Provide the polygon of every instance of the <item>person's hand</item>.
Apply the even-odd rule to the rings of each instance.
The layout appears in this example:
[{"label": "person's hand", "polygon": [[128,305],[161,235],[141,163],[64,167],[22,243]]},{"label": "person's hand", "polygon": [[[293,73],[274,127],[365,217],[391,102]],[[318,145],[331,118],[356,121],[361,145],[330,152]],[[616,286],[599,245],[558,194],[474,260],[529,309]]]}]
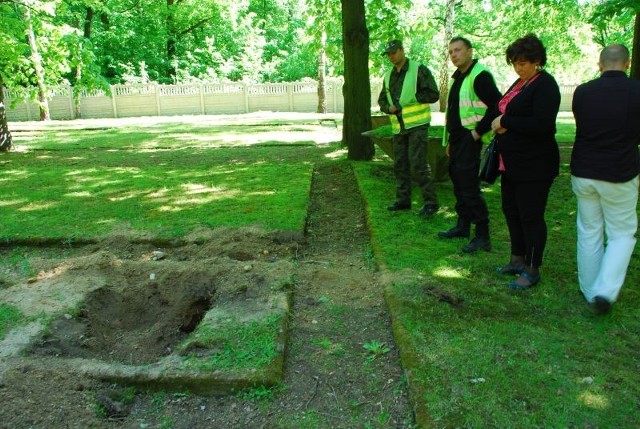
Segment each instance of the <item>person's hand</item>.
[{"label": "person's hand", "polygon": [[501,115],[497,117],[492,121],[491,126],[492,130],[497,134],[504,134],[507,130],[506,128],[502,127],[501,123],[501,119],[503,115]]},{"label": "person's hand", "polygon": [[474,141],[478,141],[481,137],[477,132],[476,130],[472,130],[471,132],[472,138],[473,136]]},{"label": "person's hand", "polygon": [[501,115],[497,117],[492,121],[491,126],[492,130],[495,131],[500,128],[502,128],[500,121],[501,121],[502,115]]},{"label": "person's hand", "polygon": [[394,114],[398,112],[398,110],[395,105],[391,105],[389,108],[389,112],[392,114]]},{"label": "person's hand", "polygon": [[450,157],[450,147],[448,144],[445,148],[445,153],[447,157]]}]

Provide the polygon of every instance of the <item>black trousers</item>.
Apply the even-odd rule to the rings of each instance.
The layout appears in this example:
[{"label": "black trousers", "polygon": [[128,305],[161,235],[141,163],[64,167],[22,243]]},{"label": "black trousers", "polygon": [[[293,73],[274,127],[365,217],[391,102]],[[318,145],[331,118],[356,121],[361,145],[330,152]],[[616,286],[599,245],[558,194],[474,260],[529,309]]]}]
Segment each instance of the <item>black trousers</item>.
[{"label": "black trousers", "polygon": [[531,181],[511,181],[503,174],[501,181],[502,208],[510,234],[511,246],[511,254],[517,256],[523,256],[527,266],[537,267],[541,266],[547,239],[547,228],[544,216],[549,193],[553,180]]},{"label": "black trousers", "polygon": [[480,187],[480,181],[478,177],[482,145],[482,141],[475,141],[469,129],[465,132],[450,135],[449,148],[450,161],[449,166],[449,172],[452,182],[456,199],[455,209],[459,218],[468,222],[476,224],[488,224],[488,208]]},{"label": "black trousers", "polygon": [[394,168],[394,172],[396,179],[396,201],[403,203],[411,203],[411,198],[412,176],[416,179],[418,185],[422,193],[423,199],[425,204],[438,204],[434,181],[431,173],[431,169],[427,161],[426,153],[427,147],[428,125],[424,125],[407,130],[404,130],[399,134],[394,135],[393,140]]}]

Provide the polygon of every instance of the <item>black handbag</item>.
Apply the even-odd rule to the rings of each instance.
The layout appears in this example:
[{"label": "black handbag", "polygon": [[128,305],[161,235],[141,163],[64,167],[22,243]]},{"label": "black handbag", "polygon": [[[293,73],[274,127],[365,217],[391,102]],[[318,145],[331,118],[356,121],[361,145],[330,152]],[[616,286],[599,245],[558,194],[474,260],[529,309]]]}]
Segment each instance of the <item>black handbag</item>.
[{"label": "black handbag", "polygon": [[499,155],[496,146],[496,140],[494,137],[482,153],[480,167],[479,176],[480,180],[492,185],[500,174],[499,167]]}]

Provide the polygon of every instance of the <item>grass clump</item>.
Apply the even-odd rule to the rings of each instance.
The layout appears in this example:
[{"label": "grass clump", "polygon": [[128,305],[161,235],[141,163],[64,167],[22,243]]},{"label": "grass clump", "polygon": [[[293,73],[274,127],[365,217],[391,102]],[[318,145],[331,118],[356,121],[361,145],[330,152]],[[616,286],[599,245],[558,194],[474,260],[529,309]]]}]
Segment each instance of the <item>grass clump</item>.
[{"label": "grass clump", "polygon": [[283,315],[279,313],[272,313],[262,318],[248,321],[241,321],[234,318],[230,318],[222,322],[210,323],[204,320],[191,335],[182,347],[186,356],[184,363],[185,368],[195,368],[201,370],[237,370],[267,367],[283,351],[279,349],[278,338]]},{"label": "grass clump", "polygon": [[12,329],[24,323],[26,319],[25,317],[19,309],[13,306],[5,304],[0,303],[0,340],[4,339],[6,334]]}]

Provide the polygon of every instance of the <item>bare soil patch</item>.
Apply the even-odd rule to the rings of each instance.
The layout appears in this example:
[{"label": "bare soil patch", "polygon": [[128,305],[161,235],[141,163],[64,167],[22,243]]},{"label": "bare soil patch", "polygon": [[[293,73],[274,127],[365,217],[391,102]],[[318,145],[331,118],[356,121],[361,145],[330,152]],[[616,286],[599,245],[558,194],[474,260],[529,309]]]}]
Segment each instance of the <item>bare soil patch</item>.
[{"label": "bare soil patch", "polygon": [[[305,236],[288,233],[271,233],[251,228],[197,233],[199,238],[179,247],[159,247],[122,235],[96,244],[79,247],[3,249],[6,261],[19,252],[26,253],[36,277],[27,284],[28,275],[14,265],[6,265],[1,295],[12,283],[27,283],[22,300],[33,308],[34,300],[41,299],[43,307],[52,308],[75,287],[90,294],[77,313],[55,321],[47,335],[38,341],[32,351],[39,359],[27,355],[0,361],[0,428],[182,428],[207,427],[234,428],[309,428],[413,427],[413,419],[383,297],[371,252],[362,201],[349,163],[331,162],[318,164],[313,178],[312,199]],[[127,363],[149,363],[169,352],[197,323],[206,307],[224,302],[251,303],[266,299],[264,286],[292,276],[296,278],[283,384],[272,390],[259,388],[224,397],[201,396],[186,392],[146,391],[98,381],[44,356],[93,357]],[[154,261],[160,251],[163,258]]]}]

